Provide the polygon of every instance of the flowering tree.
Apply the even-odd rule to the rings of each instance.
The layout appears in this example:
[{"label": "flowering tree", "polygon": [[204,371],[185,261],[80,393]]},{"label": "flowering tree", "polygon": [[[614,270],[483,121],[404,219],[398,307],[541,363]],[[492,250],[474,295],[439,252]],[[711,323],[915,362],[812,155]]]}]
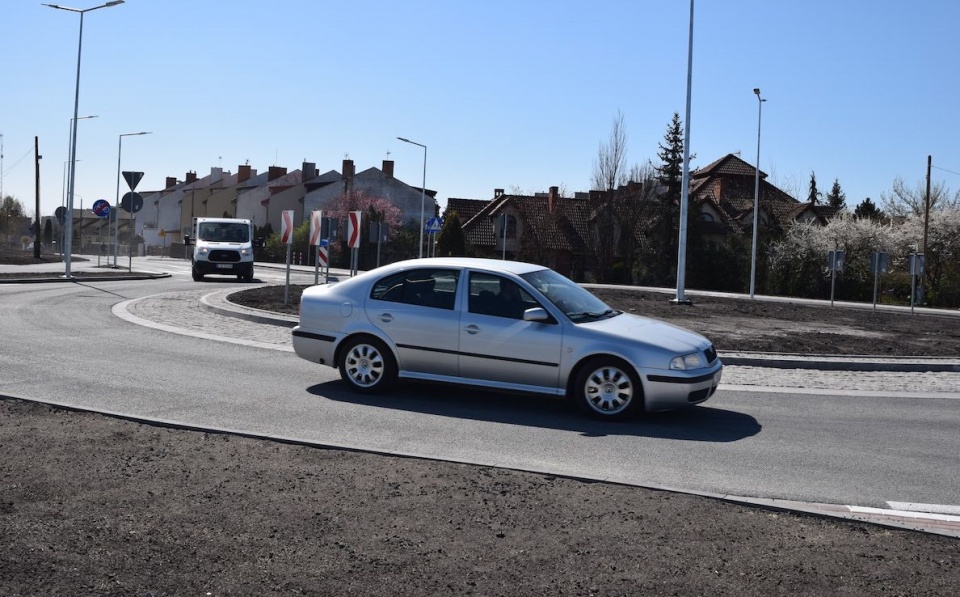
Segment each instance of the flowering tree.
[{"label": "flowering tree", "polygon": [[[897,224],[884,223],[868,218],[858,218],[847,213],[840,215],[825,226],[808,223],[795,224],[783,238],[771,246],[771,273],[777,292],[793,296],[826,297],[831,275],[827,268],[827,254],[829,250],[845,250],[845,267],[839,279],[838,295],[844,298],[864,301],[872,299],[874,278],[870,265],[870,252],[881,251],[890,254],[889,270],[883,279],[887,294],[901,301],[909,299],[910,281],[907,271],[907,258],[910,253],[918,252],[923,234],[923,216],[912,214]],[[928,303],[939,306],[960,306],[960,208],[950,207],[930,212],[928,251],[926,257],[926,279],[929,286]]]},{"label": "flowering tree", "polygon": [[402,211],[388,200],[382,197],[369,194],[364,191],[354,191],[350,190],[329,200],[321,207],[325,217],[333,217],[345,223],[349,212],[358,210],[364,212],[364,218],[386,223],[393,231],[401,223]]},{"label": "flowering tree", "polygon": [[[385,198],[370,194],[364,191],[356,191],[352,190],[341,194],[329,200],[321,206],[324,216],[335,218],[340,222],[340,242],[331,247],[334,254],[342,260],[346,259],[347,252],[342,232],[346,229],[348,213],[352,211],[362,211],[360,236],[362,244],[376,245],[367,241],[371,222],[380,222],[387,225],[389,230],[389,238],[396,238],[402,219],[402,210]],[[361,251],[361,257],[366,260],[371,251]],[[366,267],[370,267],[375,264],[371,260]]]}]

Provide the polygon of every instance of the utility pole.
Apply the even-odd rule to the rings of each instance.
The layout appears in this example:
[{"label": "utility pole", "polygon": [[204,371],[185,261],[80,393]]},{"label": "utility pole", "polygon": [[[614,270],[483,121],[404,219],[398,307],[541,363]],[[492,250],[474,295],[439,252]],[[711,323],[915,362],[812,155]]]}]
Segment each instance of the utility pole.
[{"label": "utility pole", "polygon": [[36,178],[35,183],[36,187],[35,212],[35,229],[33,253],[36,259],[40,259],[41,255],[41,245],[40,241],[41,237],[40,224],[40,160],[42,157],[39,153],[38,140],[38,136],[35,136],[35,174]]},{"label": "utility pole", "polygon": [[[928,243],[928,227],[929,221],[930,199],[931,172],[932,164],[932,155],[928,155],[926,178],[926,188],[924,212],[924,220],[923,241],[922,250],[925,260],[927,255]],[[925,286],[924,282],[926,277],[926,268],[921,281],[921,286]]]}]

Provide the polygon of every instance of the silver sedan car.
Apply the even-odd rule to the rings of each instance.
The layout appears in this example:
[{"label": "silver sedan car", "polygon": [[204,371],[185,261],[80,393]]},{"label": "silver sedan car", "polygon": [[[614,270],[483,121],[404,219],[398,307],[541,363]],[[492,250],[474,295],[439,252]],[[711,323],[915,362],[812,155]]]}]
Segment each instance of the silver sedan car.
[{"label": "silver sedan car", "polygon": [[721,378],[722,365],[711,342],[696,333],[669,324],[615,310],[578,285],[547,267],[519,262],[463,258],[429,258],[394,263],[339,282],[307,288],[301,298],[299,325],[292,330],[295,353],[308,361],[338,368],[344,381],[358,393],[384,392],[398,379],[444,382],[501,390],[565,396],[590,415],[606,420],[623,419],[640,412],[673,409],[703,402],[714,393]]}]

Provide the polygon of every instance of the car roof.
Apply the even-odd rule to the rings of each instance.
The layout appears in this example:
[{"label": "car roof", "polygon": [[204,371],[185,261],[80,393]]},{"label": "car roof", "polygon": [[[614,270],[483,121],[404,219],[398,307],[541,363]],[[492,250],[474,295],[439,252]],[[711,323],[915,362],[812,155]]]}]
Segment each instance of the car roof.
[{"label": "car roof", "polygon": [[518,275],[541,270],[548,269],[545,266],[523,262],[492,259],[455,257],[439,257],[431,258],[414,259],[393,263],[392,267],[400,268],[417,267],[449,267],[482,269],[510,273]]}]

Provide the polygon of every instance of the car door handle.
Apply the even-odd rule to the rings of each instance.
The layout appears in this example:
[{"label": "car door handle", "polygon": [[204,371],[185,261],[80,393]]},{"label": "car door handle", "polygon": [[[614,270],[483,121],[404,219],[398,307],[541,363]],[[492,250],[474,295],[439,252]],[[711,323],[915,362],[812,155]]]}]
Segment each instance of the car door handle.
[{"label": "car door handle", "polygon": [[394,318],[391,313],[381,313],[379,316],[380,320],[386,323],[392,322]]},{"label": "car door handle", "polygon": [[465,331],[469,334],[474,335],[480,332],[480,328],[476,325],[472,324],[465,327],[464,330]]}]

